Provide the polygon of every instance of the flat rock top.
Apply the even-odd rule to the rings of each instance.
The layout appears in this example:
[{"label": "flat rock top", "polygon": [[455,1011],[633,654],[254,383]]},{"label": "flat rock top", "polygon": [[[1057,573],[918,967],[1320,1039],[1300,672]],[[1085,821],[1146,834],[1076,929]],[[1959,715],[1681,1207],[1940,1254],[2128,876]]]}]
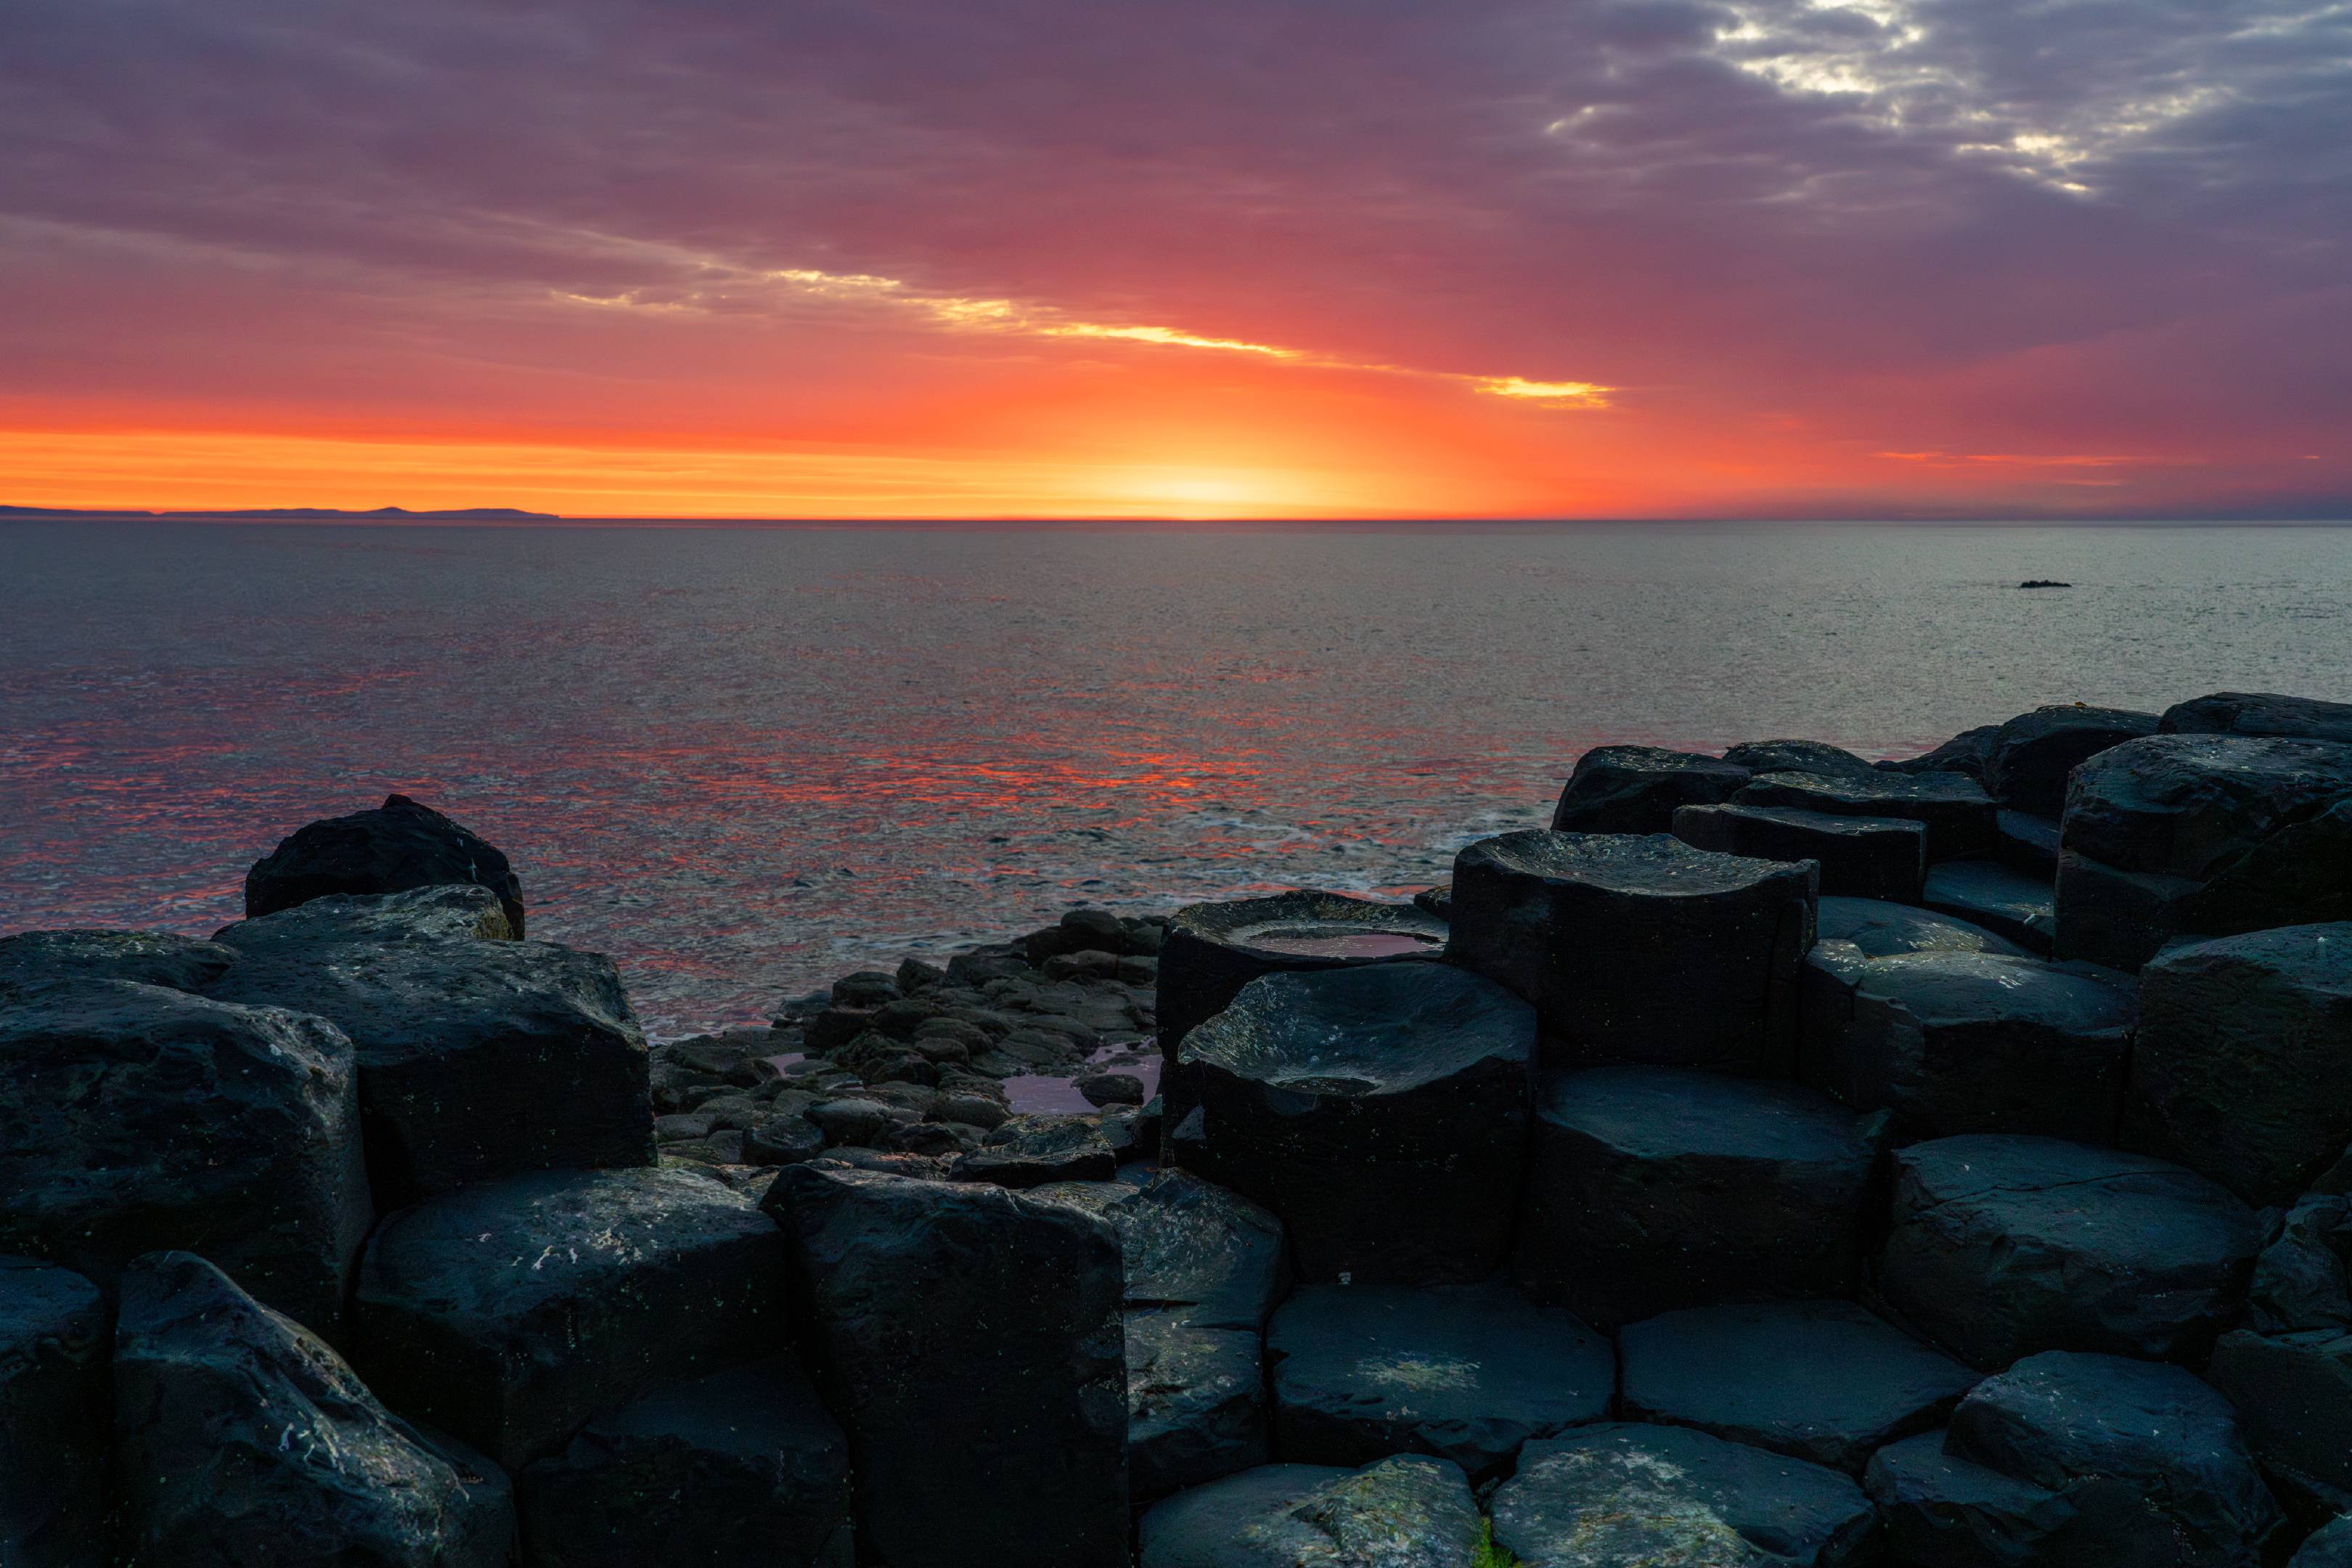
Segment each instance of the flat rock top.
[{"label": "flat rock top", "polygon": [[2061,837],[2066,848],[2125,869],[2201,876],[2250,843],[2329,802],[2352,794],[2352,744],[2298,739],[2201,734],[2158,734],[2126,742],[2097,754],[2077,767],[2072,776]]},{"label": "flat rock top", "polygon": [[1139,1526],[1140,1568],[1299,1568],[1304,1563],[1342,1568],[1473,1568],[1480,1521],[1462,1469],[1447,1461],[1400,1455],[1355,1470],[1290,1465],[1261,1467],[1177,1494],[1146,1512]]},{"label": "flat rock top", "polygon": [[1050,1184],[1030,1190],[1032,1199],[1072,1204],[1107,1221],[1120,1237],[1128,1305],[1195,1308],[1187,1318],[1200,1327],[1260,1328],[1277,1300],[1286,1276],[1283,1226],[1271,1212],[1245,1197],[1175,1168],[1153,1171],[1130,1165],[1116,1182]]},{"label": "flat rock top", "polygon": [[361,1283],[362,1296],[402,1303],[430,1315],[505,1321],[587,1291],[610,1289],[634,1271],[711,1247],[775,1239],[775,1226],[750,1199],[703,1174],[677,1169],[636,1169],[541,1172],[464,1188],[397,1213],[381,1224],[363,1258]]},{"label": "flat rock top", "polygon": [[1587,885],[1612,891],[1662,896],[1703,896],[1744,890],[1763,882],[1799,875],[1791,864],[1699,850],[1667,834],[1577,834],[1538,829],[1504,835],[1471,845],[1456,859],[1456,878],[1490,868],[1503,874]]},{"label": "flat rock top", "polygon": [[1507,988],[1461,968],[1439,963],[1408,963],[1264,975],[1244,986],[1230,1007],[1193,1029],[1181,1046],[1181,1059],[1298,1093],[1352,1098],[1405,1091],[1436,1082],[1487,1060],[1523,1063],[1532,1060],[1538,1041],[1535,1009]]},{"label": "flat rock top", "polygon": [[1682,809],[1741,818],[1806,832],[1847,838],[1865,837],[1881,833],[1925,838],[1924,826],[1910,818],[1833,814],[1798,807],[1745,803],[1727,803],[1722,805],[1685,807]]},{"label": "flat rock top", "polygon": [[1871,1505],[1853,1479],[1828,1468],[1681,1427],[1613,1422],[1578,1429],[1563,1436],[1529,1443],[1522,1451],[1517,1474],[1492,1500],[1496,1543],[1544,1568],[1620,1568],[1628,1563],[1690,1564],[1692,1568],[1761,1568],[1780,1564],[1837,1564],[1850,1562],[1874,1525]]},{"label": "flat rock top", "polygon": [[2174,705],[2162,714],[2159,726],[2166,732],[2261,735],[2352,742],[2352,705],[2280,694],[2220,692]]},{"label": "flat rock top", "polygon": [[1640,774],[1664,774],[1693,772],[1718,774],[1727,782],[1747,777],[1751,769],[1723,758],[1647,746],[1623,745],[1593,748],[1581,754],[1572,771],[1571,779],[1601,773]]},{"label": "flat rock top", "polygon": [[2239,935],[2167,946],[2142,973],[2147,977],[2252,971],[2290,983],[2299,988],[2337,998],[2352,999],[2352,922],[2342,921],[2274,928]]},{"label": "flat rock top", "polygon": [[2075,1035],[2129,1029],[2137,1016],[2137,989],[2126,976],[2104,977],[2025,957],[1949,951],[1898,954],[1871,961],[1859,971],[1858,992],[1894,1002],[1924,1024],[1937,1025],[2011,1021],[2042,1025]]},{"label": "flat rock top", "polygon": [[1562,1309],[1538,1307],[1507,1285],[1487,1283],[1429,1288],[1329,1284],[1301,1286],[1274,1315],[1266,1341],[1279,1401],[1400,1422],[1526,1423],[1553,1429],[1604,1417],[1615,1387],[1615,1355],[1608,1342]]},{"label": "flat rock top", "polygon": [[1958,772],[1906,773],[1874,770],[1864,776],[1833,777],[1794,771],[1759,774],[1736,797],[1739,804],[1802,805],[1819,801],[1824,808],[1844,808],[1846,814],[1858,807],[1925,804],[1991,806],[1991,798],[1976,779]]},{"label": "flat rock top", "polygon": [[[1412,905],[1384,902],[1320,890],[1298,890],[1255,899],[1193,904],[1178,911],[1168,926],[1169,935],[1223,946],[1253,950],[1277,958],[1328,958],[1337,960],[1391,957],[1402,951],[1442,945],[1448,929],[1444,921]],[[1412,944],[1393,951],[1350,950],[1348,944],[1384,934]]]},{"label": "flat rock top", "polygon": [[221,944],[159,931],[67,929],[26,931],[0,939],[0,994],[63,980],[110,979],[197,992],[227,970],[237,955]]},{"label": "flat rock top", "polygon": [[1851,943],[1867,957],[1884,957],[1900,953],[1932,952],[1977,952],[2019,957],[2030,956],[2021,946],[1988,930],[1955,917],[1885,901],[1824,895],[1818,903],[1817,930],[1821,942]]},{"label": "flat rock top", "polygon": [[1790,1083],[1666,1068],[1607,1067],[1543,1076],[1536,1108],[1541,1120],[1588,1136],[1623,1154],[1653,1160],[1687,1156],[1866,1165],[1874,1156],[1858,1117],[1825,1096]]},{"label": "flat rock top", "polygon": [[470,884],[442,884],[388,894],[330,894],[268,914],[234,922],[215,932],[213,940],[246,954],[256,954],[290,947],[353,942],[435,942],[510,940],[513,934],[500,900],[487,888]]},{"label": "flat rock top", "polygon": [[1865,777],[1876,773],[1874,764],[1856,754],[1829,743],[1801,739],[1780,739],[1740,743],[1726,750],[1722,760],[1756,773],[1799,772],[1834,777]]},{"label": "flat rock top", "polygon": [[2046,1138],[2003,1134],[1968,1134],[1913,1144],[1895,1153],[1898,1179],[1913,1215],[1935,1209],[1969,1211],[2016,1241],[2070,1250],[2092,1243],[2111,1250],[2149,1249],[2166,1256],[2252,1257],[2260,1242],[2260,1222],[2252,1211],[2221,1185],[2168,1161]]}]

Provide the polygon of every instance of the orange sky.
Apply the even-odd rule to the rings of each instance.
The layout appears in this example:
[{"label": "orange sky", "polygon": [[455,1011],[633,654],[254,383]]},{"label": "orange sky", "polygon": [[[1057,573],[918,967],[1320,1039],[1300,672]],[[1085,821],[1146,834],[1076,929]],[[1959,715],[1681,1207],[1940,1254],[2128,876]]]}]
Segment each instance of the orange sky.
[{"label": "orange sky", "polygon": [[[128,0],[152,26],[35,5],[0,20],[0,504],[152,510],[510,506],[582,516],[957,517],[2336,515],[2352,494],[2345,216],[2340,153],[2298,129],[2344,107],[2342,28],[2254,50],[2233,2],[2203,31],[2146,39],[1930,12],[1922,0],[1799,0],[1725,6],[1715,22],[1668,0],[1455,14],[1215,3],[1156,21],[1034,2],[988,18],[935,4],[680,16],[635,0],[487,12],[437,0],[401,10],[228,0],[203,14]],[[2256,127],[2236,110],[2264,94],[2288,110]],[[2102,62],[2097,75],[2050,71],[2071,50]]]}]

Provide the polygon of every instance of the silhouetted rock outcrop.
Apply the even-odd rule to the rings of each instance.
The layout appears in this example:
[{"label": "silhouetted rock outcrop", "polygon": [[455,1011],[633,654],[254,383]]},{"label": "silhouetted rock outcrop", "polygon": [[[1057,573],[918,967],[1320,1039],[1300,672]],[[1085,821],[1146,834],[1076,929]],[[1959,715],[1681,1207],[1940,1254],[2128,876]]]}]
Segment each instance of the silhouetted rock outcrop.
[{"label": "silhouetted rock outcrop", "polygon": [[312,823],[288,837],[249,869],[244,885],[247,917],[268,915],[329,894],[383,894],[443,884],[473,884],[488,888],[499,899],[512,938],[525,935],[525,911],[520,882],[504,854],[447,816],[394,793],[378,808]]}]

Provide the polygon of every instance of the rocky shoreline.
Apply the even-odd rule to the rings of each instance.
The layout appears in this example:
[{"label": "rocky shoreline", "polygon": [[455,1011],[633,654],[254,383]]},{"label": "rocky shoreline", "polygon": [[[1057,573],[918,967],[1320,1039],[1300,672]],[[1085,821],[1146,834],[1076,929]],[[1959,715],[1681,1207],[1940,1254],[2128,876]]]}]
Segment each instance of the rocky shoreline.
[{"label": "rocky shoreline", "polygon": [[2352,705],[2224,692],[2154,714],[2047,707],[1893,763],[1785,739],[1711,756],[1607,746],[1580,759],[1547,829],[1484,839],[1409,906],[1308,890],[1135,918],[1084,908],[1016,940],[842,978],[756,1027],[647,1045],[611,963],[530,932],[521,879],[494,846],[406,798],[297,831],[248,874],[246,918],[205,941],[140,931],[35,931],[0,944],[0,1564],[778,1564],[827,1568],[2337,1568],[2352,1556]]}]

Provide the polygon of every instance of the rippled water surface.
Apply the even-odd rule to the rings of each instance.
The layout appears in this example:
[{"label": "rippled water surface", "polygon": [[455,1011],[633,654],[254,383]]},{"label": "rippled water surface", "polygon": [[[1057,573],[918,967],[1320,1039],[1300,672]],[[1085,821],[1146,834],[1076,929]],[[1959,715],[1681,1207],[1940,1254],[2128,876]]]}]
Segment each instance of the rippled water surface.
[{"label": "rippled water surface", "polygon": [[[747,1018],[847,967],[1005,933],[1083,901],[1144,910],[1284,886],[1403,892],[1439,879],[1461,843],[1541,819],[1575,756],[1592,744],[1633,741],[1699,748],[1792,733],[1897,755],[2046,700],[2156,707],[2213,689],[2284,689],[2352,700],[2352,532],[2338,529],[1711,525],[1402,528],[459,529],[0,522],[0,930],[68,923],[146,924],[203,933],[237,914],[243,869],[294,826],[410,792],[504,847],[522,875],[534,933],[614,953],[649,1024],[663,1032]],[[2019,591],[2024,578],[2066,579],[2072,589]]]}]

